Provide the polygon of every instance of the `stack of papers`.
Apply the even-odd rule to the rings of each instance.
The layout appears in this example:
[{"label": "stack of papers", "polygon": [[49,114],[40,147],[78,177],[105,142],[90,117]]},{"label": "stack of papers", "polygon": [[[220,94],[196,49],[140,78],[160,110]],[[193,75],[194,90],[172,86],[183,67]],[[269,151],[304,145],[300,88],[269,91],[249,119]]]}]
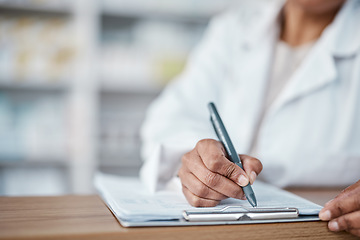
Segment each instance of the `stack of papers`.
[{"label": "stack of papers", "polygon": [[[182,193],[180,188],[169,190],[160,191],[155,193],[150,193],[141,183],[138,178],[121,177],[99,173],[95,178],[95,186],[110,209],[123,225],[143,226],[147,222],[159,221],[163,223],[155,225],[168,225],[164,223],[178,220],[184,221],[182,215],[184,210],[195,210],[197,209],[188,204]],[[258,207],[281,208],[286,207],[297,208],[300,215],[309,215],[316,216],[310,219],[316,221],[318,214],[322,207],[309,201],[288,192],[267,184],[258,181],[252,186],[258,202]],[[211,208],[207,208],[209,211],[222,209],[226,206],[241,206],[245,208],[252,208],[247,200],[239,200],[230,198],[222,201],[218,206]],[[182,225],[180,224],[170,224],[173,225]],[[144,224],[135,224],[140,222]]]}]

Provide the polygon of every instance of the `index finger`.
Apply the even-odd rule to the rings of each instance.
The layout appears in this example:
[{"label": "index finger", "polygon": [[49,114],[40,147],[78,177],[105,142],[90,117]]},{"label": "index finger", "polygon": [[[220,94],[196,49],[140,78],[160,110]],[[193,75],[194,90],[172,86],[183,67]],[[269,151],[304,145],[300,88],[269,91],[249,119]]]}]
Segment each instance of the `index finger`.
[{"label": "index finger", "polygon": [[[200,161],[197,161],[192,164],[191,172],[204,184],[215,191],[224,195],[228,197],[238,198],[239,199],[243,198],[244,195],[242,189],[239,184],[238,184],[222,175],[207,168],[205,164],[204,165],[204,160]],[[234,164],[230,162],[231,164],[236,165]]]},{"label": "index finger", "polygon": [[245,171],[237,165],[226,158],[225,150],[223,146],[220,142],[211,139],[207,139],[202,141],[198,143],[197,151],[207,169],[215,173],[217,173],[231,180],[236,183],[240,186],[246,186],[249,182],[249,178]]}]

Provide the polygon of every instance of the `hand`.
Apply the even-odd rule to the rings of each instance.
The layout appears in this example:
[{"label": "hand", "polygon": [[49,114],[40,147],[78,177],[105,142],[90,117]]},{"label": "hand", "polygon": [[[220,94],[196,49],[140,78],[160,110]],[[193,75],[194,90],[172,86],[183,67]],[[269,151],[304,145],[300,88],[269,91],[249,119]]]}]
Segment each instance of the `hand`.
[{"label": "hand", "polygon": [[245,171],[235,164],[230,161],[226,158],[226,151],[221,143],[212,139],[205,139],[198,142],[194,149],[187,153],[182,158],[182,165],[178,173],[182,184],[182,190],[187,200],[192,206],[199,207],[212,207],[217,205],[220,201],[229,197],[241,199],[245,200],[246,199],[240,186],[246,186],[249,182],[252,184],[262,169],[262,165],[259,160],[245,155],[239,155]]},{"label": "hand", "polygon": [[360,180],[343,191],[334,199],[328,202],[319,214],[320,219],[324,221],[329,221],[328,226],[331,231],[342,231],[344,230],[353,234],[360,237]]}]

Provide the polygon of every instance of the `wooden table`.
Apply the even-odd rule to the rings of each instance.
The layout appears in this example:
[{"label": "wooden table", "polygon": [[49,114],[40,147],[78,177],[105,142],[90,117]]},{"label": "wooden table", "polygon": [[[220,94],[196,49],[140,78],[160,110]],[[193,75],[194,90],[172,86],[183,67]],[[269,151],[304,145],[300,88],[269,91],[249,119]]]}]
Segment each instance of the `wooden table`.
[{"label": "wooden table", "polygon": [[[114,239],[149,240],[154,239],[158,240],[165,239],[194,239],[198,240],[209,239],[251,239],[357,239],[346,232],[334,233],[327,230],[327,222],[312,222],[242,225],[177,227],[123,228],[117,221],[100,198],[94,194],[89,196],[31,197],[0,197],[0,239]],[[323,204],[337,194],[339,190],[309,190],[293,189],[292,192],[318,203]]]}]

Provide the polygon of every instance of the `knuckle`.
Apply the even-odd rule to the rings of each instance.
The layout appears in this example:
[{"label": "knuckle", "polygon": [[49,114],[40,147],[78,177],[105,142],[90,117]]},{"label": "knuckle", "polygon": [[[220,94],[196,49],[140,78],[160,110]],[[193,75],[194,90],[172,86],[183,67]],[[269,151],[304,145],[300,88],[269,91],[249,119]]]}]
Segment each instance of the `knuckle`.
[{"label": "knuckle", "polygon": [[224,176],[227,176],[225,177],[230,178],[232,175],[233,177],[234,172],[236,171],[236,167],[234,166],[237,166],[233,163],[229,163],[231,164],[226,165],[224,171]]},{"label": "knuckle", "polygon": [[188,173],[184,167],[182,165],[180,169],[181,170],[179,170],[177,175],[180,179],[182,181],[188,177]]},{"label": "knuckle", "polygon": [[339,218],[338,222],[342,229],[346,230],[349,229],[353,229],[353,225],[354,225],[352,221],[348,217],[344,216],[344,217]]},{"label": "knuckle", "polygon": [[354,198],[355,204],[354,204],[356,208],[356,209],[360,209],[360,192],[358,196]]},{"label": "knuckle", "polygon": [[213,139],[203,139],[197,142],[199,143],[196,144],[196,148],[206,149],[210,146],[212,146],[212,145],[217,143],[217,141]]},{"label": "knuckle", "polygon": [[184,196],[185,196],[189,203],[191,203],[191,199],[189,199],[189,196],[187,188],[182,184],[182,191]]},{"label": "knuckle", "polygon": [[210,139],[203,139],[199,141],[198,140],[197,146],[204,146],[208,145],[208,144],[210,141]]},{"label": "knuckle", "polygon": [[201,204],[203,203],[202,199],[201,199],[198,197],[194,195],[191,200],[191,205],[195,207],[200,207],[204,206]]},{"label": "knuckle", "polygon": [[210,192],[210,190],[207,186],[203,185],[201,186],[199,186],[198,189],[197,194],[199,197],[203,197],[204,198],[208,196]]},{"label": "knuckle", "polygon": [[205,179],[205,184],[210,187],[212,188],[216,186],[219,182],[220,180],[220,176],[214,173],[210,172],[206,174]]},{"label": "knuckle", "polygon": [[216,154],[211,154],[208,160],[208,168],[212,171],[216,172],[220,169],[222,165],[220,159],[222,156],[222,155],[215,153]]},{"label": "knuckle", "polygon": [[341,205],[339,204],[341,203],[336,203],[334,207],[336,211],[337,211],[339,215],[343,215],[344,213],[344,212]]},{"label": "knuckle", "polygon": [[184,184],[182,184],[182,190],[183,194],[187,197],[186,186],[185,188]]},{"label": "knuckle", "polygon": [[192,206],[197,207],[196,205],[200,199],[198,199],[198,197],[190,193],[190,192],[183,184],[182,187],[182,191],[185,196],[187,200]]},{"label": "knuckle", "polygon": [[181,159],[182,163],[185,165],[188,163],[191,158],[191,154],[192,153],[188,152],[184,154]]}]

